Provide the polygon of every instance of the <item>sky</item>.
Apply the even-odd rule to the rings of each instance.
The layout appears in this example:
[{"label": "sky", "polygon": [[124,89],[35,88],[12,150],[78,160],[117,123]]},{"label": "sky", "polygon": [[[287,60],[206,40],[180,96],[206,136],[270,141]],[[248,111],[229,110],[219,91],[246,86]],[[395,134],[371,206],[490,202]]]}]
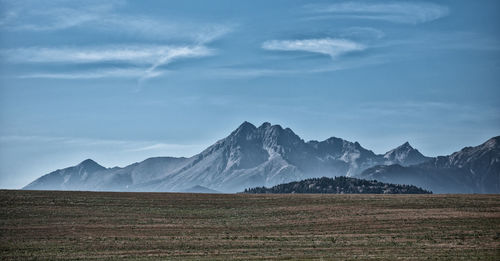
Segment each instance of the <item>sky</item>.
[{"label": "sky", "polygon": [[466,146],[475,146],[500,133],[500,1],[443,0],[439,1],[257,1],[193,1],[189,0],[175,1],[40,1],[0,0],[0,188],[18,189],[46,173],[77,164],[90,157],[105,167],[123,166],[155,156],[192,156],[227,135],[244,121],[259,125],[266,121],[288,127],[305,140],[323,140],[333,136],[357,142],[376,153],[383,153],[407,141],[427,156],[447,155]]}]

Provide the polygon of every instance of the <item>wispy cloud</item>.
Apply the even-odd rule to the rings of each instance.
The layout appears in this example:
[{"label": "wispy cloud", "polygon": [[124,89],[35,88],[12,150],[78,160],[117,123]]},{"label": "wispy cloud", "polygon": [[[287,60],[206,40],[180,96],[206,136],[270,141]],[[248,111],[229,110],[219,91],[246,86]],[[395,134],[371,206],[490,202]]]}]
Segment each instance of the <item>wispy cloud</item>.
[{"label": "wispy cloud", "polygon": [[158,46],[150,45],[135,45],[125,46],[106,46],[78,48],[74,47],[48,48],[35,47],[4,50],[0,52],[1,56],[7,61],[15,63],[55,63],[70,64],[93,63],[104,63],[108,62],[140,65],[144,68],[127,69],[123,68],[76,72],[50,73],[40,73],[21,75],[20,78],[43,78],[66,79],[90,79],[110,77],[136,77],[142,79],[153,78],[161,75],[164,71],[158,71],[157,68],[170,63],[175,60],[180,59],[203,57],[213,55],[214,51],[202,45],[188,46],[174,46],[162,45]]},{"label": "wispy cloud", "polygon": [[365,50],[365,46],[355,42],[343,39],[322,38],[322,39],[289,40],[275,40],[267,41],[262,44],[262,48],[267,50],[288,51],[301,51],[310,52],[328,55],[332,58],[336,58],[338,56],[348,52]]},{"label": "wispy cloud", "polygon": [[129,149],[127,151],[135,152],[148,151],[169,150],[176,150],[174,149],[183,150],[195,148],[199,148],[201,146],[195,145],[174,144],[164,143],[156,143],[149,145],[139,146],[135,148]]},{"label": "wispy cloud", "polygon": [[38,1],[6,1],[2,3],[5,13],[0,19],[3,29],[11,31],[48,31],[61,30],[78,26],[101,19],[107,14],[112,14],[112,10],[124,3],[123,1],[106,1],[106,3],[94,1],[78,1],[73,2],[65,1],[58,1],[53,1],[42,3]]},{"label": "wispy cloud", "polygon": [[[200,21],[195,22],[181,19],[170,20],[164,17],[145,16],[138,12],[131,12],[125,8],[120,8],[128,5],[126,1],[114,0],[104,2],[95,0],[75,1],[56,0],[43,3],[36,1],[8,1],[2,4],[3,10],[0,14],[0,29],[6,32],[17,31],[22,31],[26,33],[57,33],[62,30],[67,30],[89,32],[99,35],[99,33],[114,34],[123,39],[133,36],[134,42],[139,41],[170,43],[159,45],[133,45],[129,44],[115,45],[101,45],[91,46],[83,45],[47,47],[37,46],[0,50],[0,58],[9,63],[47,63],[70,64],[92,64],[93,70],[72,72],[65,69],[51,67],[56,71],[29,73],[17,77],[20,78],[84,79],[114,77],[137,78],[140,83],[147,79],[157,77],[164,74],[160,67],[180,59],[184,59],[210,56],[215,54],[215,50],[207,47],[209,43],[232,31],[235,25],[231,24],[223,24]],[[111,64],[117,68],[111,69],[103,68]],[[129,69],[132,64],[135,68]]]},{"label": "wispy cloud", "polygon": [[6,12],[0,16],[0,28],[9,31],[20,31],[45,32],[83,28],[90,28],[96,32],[129,34],[130,36],[153,39],[189,41],[199,43],[206,43],[218,38],[234,30],[235,24],[218,24],[206,22],[200,23],[179,20],[173,21],[161,17],[147,16],[139,14],[129,14],[120,12],[119,8],[127,5],[125,1],[107,1],[103,3],[99,1],[81,1],[69,2],[65,1],[41,2],[34,1],[28,2],[21,1],[5,4]]},{"label": "wispy cloud", "polygon": [[400,23],[405,23],[414,24],[423,23],[435,20],[445,16],[449,14],[449,9],[448,7],[432,3],[418,2],[394,2],[386,3],[364,2],[345,2],[341,3],[308,5],[304,7],[308,12],[321,15],[310,17],[310,19],[341,18],[356,19],[379,20]]},{"label": "wispy cloud", "polygon": [[10,62],[19,63],[90,63],[113,62],[136,64],[164,64],[176,59],[182,58],[199,57],[211,55],[215,52],[204,46],[181,46],[159,45],[118,45],[116,46],[80,47],[67,47],[51,48],[37,47],[10,49],[1,51],[1,55]]},{"label": "wispy cloud", "polygon": [[59,146],[79,148],[86,147],[106,147],[109,149],[113,149],[125,152],[157,151],[172,151],[176,150],[185,151],[189,151],[195,149],[201,150],[204,146],[202,145],[182,144],[166,143],[154,141],[137,141],[106,139],[101,139],[77,137],[67,137],[45,136],[23,136],[14,135],[10,136],[0,136],[0,143],[30,143],[34,144],[43,143],[47,143],[58,144]]},{"label": "wispy cloud", "polygon": [[161,76],[167,72],[164,70],[158,70],[147,73],[142,69],[135,68],[133,69],[106,69],[87,71],[68,72],[60,73],[36,73],[20,75],[16,78],[26,79],[30,78],[53,79],[65,79],[69,80],[78,79],[89,79],[112,78],[153,78]]}]

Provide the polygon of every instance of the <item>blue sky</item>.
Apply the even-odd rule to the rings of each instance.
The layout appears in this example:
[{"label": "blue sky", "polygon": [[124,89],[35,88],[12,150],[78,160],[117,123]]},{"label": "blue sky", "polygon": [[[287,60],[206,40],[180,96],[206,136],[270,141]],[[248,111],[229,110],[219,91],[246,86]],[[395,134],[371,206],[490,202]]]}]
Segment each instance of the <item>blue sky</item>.
[{"label": "blue sky", "polygon": [[245,120],[258,125],[266,121],[291,128],[305,140],[321,140],[334,136],[357,142],[377,153],[382,153],[407,141],[427,156],[449,154],[465,146],[477,145],[500,133],[500,1],[187,1],[17,1],[0,1],[0,188],[20,188],[39,176],[53,170],[76,164],[89,157],[107,167],[122,166],[153,156],[191,156],[228,134]]}]

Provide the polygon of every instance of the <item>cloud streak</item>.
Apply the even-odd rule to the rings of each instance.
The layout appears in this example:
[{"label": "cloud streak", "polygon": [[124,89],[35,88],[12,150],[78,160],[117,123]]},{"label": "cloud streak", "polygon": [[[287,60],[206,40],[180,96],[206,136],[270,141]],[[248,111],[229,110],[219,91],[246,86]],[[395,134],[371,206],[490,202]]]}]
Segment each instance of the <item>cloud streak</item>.
[{"label": "cloud streak", "polygon": [[4,50],[0,53],[6,60],[15,63],[71,63],[75,64],[82,63],[92,63],[113,62],[133,64],[165,64],[176,59],[208,56],[214,53],[212,50],[204,46],[182,46],[160,45],[119,45],[115,46],[83,47],[69,47],[51,48],[37,47],[10,49]]},{"label": "cloud streak", "polygon": [[304,7],[308,12],[321,15],[319,16],[311,17],[311,19],[326,19],[330,18],[345,19],[353,19],[378,20],[399,23],[416,24],[428,22],[441,18],[449,14],[449,8],[437,4],[421,2],[422,3],[398,2],[383,3],[365,2],[342,2],[344,3],[339,3],[323,5],[308,5]]},{"label": "cloud streak", "polygon": [[143,68],[125,69],[127,68],[107,69],[96,71],[71,72],[57,73],[39,73],[22,75],[18,78],[42,78],[65,79],[91,79],[113,77],[136,77],[142,80],[157,77],[163,74],[164,71],[158,71],[157,68],[179,59],[195,58],[209,56],[214,54],[213,50],[201,45],[191,46],[149,45],[131,45],[125,46],[108,46],[77,48],[73,47],[51,48],[32,47],[28,48],[11,49],[1,51],[1,56],[6,60],[13,63],[50,63],[73,64],[104,63],[109,63],[132,64],[142,66]]},{"label": "cloud streak", "polygon": [[[133,37],[134,41],[138,39],[154,42],[171,43],[167,45],[126,45],[76,46],[46,47],[34,46],[30,47],[0,50],[0,56],[5,62],[22,64],[26,63],[41,64],[45,63],[64,64],[93,64],[94,70],[74,72],[63,70],[44,72],[30,73],[18,76],[18,78],[84,79],[92,79],[112,77],[137,77],[140,83],[147,79],[157,77],[164,74],[160,67],[180,59],[204,57],[214,55],[215,51],[205,45],[233,31],[234,25],[205,22],[184,21],[180,19],[172,21],[163,17],[145,16],[138,13],[129,13],[119,8],[128,5],[126,1],[112,0],[104,3],[100,1],[88,0],[80,2],[57,1],[42,3],[35,1],[4,2],[4,13],[0,15],[0,30],[7,32],[20,31],[30,33],[41,33],[45,34],[58,33],[63,30],[77,31],[82,30],[86,31],[91,30],[93,34],[98,33],[115,34],[126,38]],[[111,63],[116,69],[99,69],[95,67],[108,67]],[[129,69],[130,65],[141,68]]]},{"label": "cloud streak", "polygon": [[65,137],[43,136],[22,136],[12,135],[10,136],[0,136],[0,143],[45,143],[58,144],[62,146],[75,147],[81,148],[82,147],[107,147],[110,149],[117,149],[123,152],[159,151],[166,150],[166,151],[179,150],[190,150],[202,148],[204,145],[192,144],[182,144],[166,143],[154,141],[134,141],[124,140],[100,139],[77,137]]},{"label": "cloud streak", "polygon": [[262,48],[267,50],[282,51],[300,51],[316,53],[327,55],[331,57],[331,58],[335,58],[341,55],[349,52],[358,51],[364,50],[366,48],[364,45],[351,41],[343,39],[322,38],[322,39],[289,40],[275,40],[267,41],[262,44]]},{"label": "cloud streak", "polygon": [[164,70],[158,70],[145,74],[144,69],[139,69],[136,68],[132,69],[106,69],[87,71],[70,72],[58,73],[38,73],[26,74],[18,76],[17,78],[24,79],[34,78],[43,79],[60,79],[64,80],[85,79],[117,78],[155,78],[163,75],[167,72]]},{"label": "cloud streak", "polygon": [[97,32],[112,33],[120,32],[135,37],[139,36],[150,39],[186,41],[200,43],[207,43],[232,31],[235,25],[229,24],[216,24],[205,22],[201,24],[187,21],[173,21],[160,17],[145,16],[138,14],[133,15],[118,12],[118,8],[127,4],[122,1],[109,1],[105,4],[99,1],[67,2],[62,3],[54,2],[44,3],[34,2],[9,3],[3,7],[7,10],[0,20],[0,28],[7,31],[51,32],[70,29],[89,28]]}]

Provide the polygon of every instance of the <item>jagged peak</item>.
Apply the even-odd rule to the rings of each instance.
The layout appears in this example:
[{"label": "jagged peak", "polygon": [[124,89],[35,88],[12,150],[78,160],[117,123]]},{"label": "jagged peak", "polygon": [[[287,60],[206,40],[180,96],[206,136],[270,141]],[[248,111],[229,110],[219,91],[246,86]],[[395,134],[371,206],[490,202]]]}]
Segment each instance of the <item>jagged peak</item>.
[{"label": "jagged peak", "polygon": [[260,130],[267,134],[275,134],[273,135],[279,134],[283,132],[283,128],[279,125],[277,124],[273,125],[270,123],[266,122],[260,126],[259,129]]},{"label": "jagged peak", "polygon": [[411,150],[415,150],[410,144],[407,140],[406,142],[392,150],[391,149],[391,153],[393,151],[398,151],[405,150],[403,151]]},{"label": "jagged peak", "polygon": [[237,129],[232,132],[230,136],[242,134],[246,134],[255,130],[256,130],[256,127],[251,123],[247,121],[244,121]]},{"label": "jagged peak", "polygon": [[255,125],[254,125],[251,123],[247,121],[245,121],[236,129],[254,129],[256,128]]},{"label": "jagged peak", "polygon": [[402,151],[415,150],[416,152],[416,149],[412,147],[408,141],[406,141],[406,142],[399,146],[385,153],[385,155]]},{"label": "jagged peak", "polygon": [[271,123],[267,122],[263,122],[261,126],[259,126],[259,129],[266,129],[272,126]]}]

